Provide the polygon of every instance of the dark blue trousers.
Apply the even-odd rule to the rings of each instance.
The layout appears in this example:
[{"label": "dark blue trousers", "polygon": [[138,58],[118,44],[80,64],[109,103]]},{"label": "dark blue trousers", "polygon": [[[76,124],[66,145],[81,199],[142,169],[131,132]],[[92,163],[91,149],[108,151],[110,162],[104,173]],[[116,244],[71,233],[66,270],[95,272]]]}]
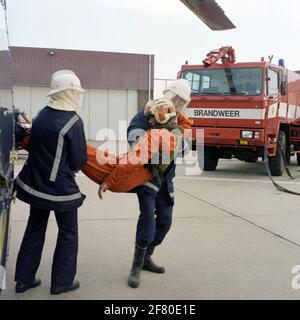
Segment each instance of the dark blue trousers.
[{"label": "dark blue trousers", "polygon": [[[67,286],[73,283],[75,277],[77,265],[78,241],[78,220],[77,209],[67,212],[55,212],[56,221],[59,229],[57,241],[53,259],[52,267],[51,286],[57,287],[60,286]],[[31,206],[29,219],[18,256],[17,260],[15,276],[15,281],[25,283],[30,283],[34,281],[36,273],[40,264],[48,221],[50,211],[38,209]]]},{"label": "dark blue trousers", "polygon": [[172,220],[173,205],[171,201],[168,193],[163,186],[155,196],[155,192],[137,192],[137,197],[138,195],[140,213],[137,225],[136,238],[136,243],[141,247],[145,247],[151,245],[156,246],[160,244],[163,240],[170,229],[171,228]]}]

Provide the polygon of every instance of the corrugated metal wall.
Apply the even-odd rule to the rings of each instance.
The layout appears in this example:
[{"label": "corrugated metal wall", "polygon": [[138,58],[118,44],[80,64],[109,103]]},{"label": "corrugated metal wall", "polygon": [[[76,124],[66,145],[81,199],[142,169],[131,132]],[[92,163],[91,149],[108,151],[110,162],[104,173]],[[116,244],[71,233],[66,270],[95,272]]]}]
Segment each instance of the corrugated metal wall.
[{"label": "corrugated metal wall", "polygon": [[49,55],[50,49],[44,48],[10,47],[13,64],[13,68],[9,70],[9,63],[7,54],[0,52],[0,67],[4,72],[3,77],[0,73],[0,88],[6,85],[10,79],[9,75],[13,70],[15,86],[35,86],[37,87],[48,86],[52,75],[55,71],[63,69],[69,69],[74,70],[79,77],[84,88],[107,88],[112,89],[145,90],[153,90],[154,82],[153,78],[154,72],[154,55],[107,52],[57,49],[52,50],[55,55]]}]

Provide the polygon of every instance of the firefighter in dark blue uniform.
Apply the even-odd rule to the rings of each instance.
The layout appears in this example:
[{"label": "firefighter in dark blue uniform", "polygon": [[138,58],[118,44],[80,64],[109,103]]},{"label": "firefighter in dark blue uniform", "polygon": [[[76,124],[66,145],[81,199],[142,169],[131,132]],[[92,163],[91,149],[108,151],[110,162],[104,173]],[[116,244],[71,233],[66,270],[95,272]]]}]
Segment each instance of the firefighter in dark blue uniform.
[{"label": "firefighter in dark blue uniform", "polygon": [[[128,281],[129,286],[135,288],[139,287],[141,269],[147,270],[156,273],[165,273],[165,268],[155,264],[151,257],[154,251],[155,247],[161,243],[170,229],[172,222],[172,215],[174,203],[174,190],[173,179],[175,176],[175,171],[176,167],[173,161],[168,168],[165,174],[165,178],[162,184],[155,178],[132,190],[132,192],[137,193],[140,213],[137,225],[135,247],[134,257]],[[189,84],[186,80],[181,79],[172,83],[167,90],[164,91],[164,95],[174,103],[177,113],[181,112],[185,106],[189,103],[191,91]],[[151,128],[150,118],[142,111],[137,114],[132,120],[128,128],[127,133],[128,141],[130,145],[134,144],[144,132]]]},{"label": "firefighter in dark blue uniform", "polygon": [[78,230],[77,213],[85,198],[75,181],[75,172],[79,170],[87,160],[85,135],[82,121],[76,111],[82,89],[78,77],[71,70],[62,70],[53,74],[52,78],[49,105],[42,109],[33,121],[28,148],[28,158],[22,170],[16,179],[15,184],[18,199],[30,204],[30,215],[17,260],[15,276],[16,286],[16,292],[22,292],[41,284],[40,280],[36,278],[36,273],[40,263],[50,211],[54,211],[59,231],[52,266],[51,287],[50,294],[58,294],[79,288],[79,283],[75,278],[77,263],[78,241]]}]

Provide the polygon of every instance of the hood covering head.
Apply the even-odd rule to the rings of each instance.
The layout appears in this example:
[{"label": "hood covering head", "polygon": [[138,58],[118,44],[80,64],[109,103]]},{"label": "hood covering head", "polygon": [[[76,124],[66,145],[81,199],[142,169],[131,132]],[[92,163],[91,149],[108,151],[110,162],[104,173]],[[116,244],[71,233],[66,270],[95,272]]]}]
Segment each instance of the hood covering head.
[{"label": "hood covering head", "polygon": [[50,99],[49,106],[54,109],[58,110],[67,111],[76,111],[78,107],[80,98],[80,94],[77,90],[67,89],[68,90],[61,91],[50,95]]}]

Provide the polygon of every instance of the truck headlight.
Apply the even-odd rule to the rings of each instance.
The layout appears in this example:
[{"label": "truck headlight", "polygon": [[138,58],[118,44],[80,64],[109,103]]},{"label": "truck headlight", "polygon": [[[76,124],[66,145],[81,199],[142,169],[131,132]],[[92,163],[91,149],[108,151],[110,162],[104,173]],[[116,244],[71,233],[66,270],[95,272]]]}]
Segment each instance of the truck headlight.
[{"label": "truck headlight", "polygon": [[252,139],[254,134],[254,132],[252,131],[241,131],[241,137],[244,138]]}]

